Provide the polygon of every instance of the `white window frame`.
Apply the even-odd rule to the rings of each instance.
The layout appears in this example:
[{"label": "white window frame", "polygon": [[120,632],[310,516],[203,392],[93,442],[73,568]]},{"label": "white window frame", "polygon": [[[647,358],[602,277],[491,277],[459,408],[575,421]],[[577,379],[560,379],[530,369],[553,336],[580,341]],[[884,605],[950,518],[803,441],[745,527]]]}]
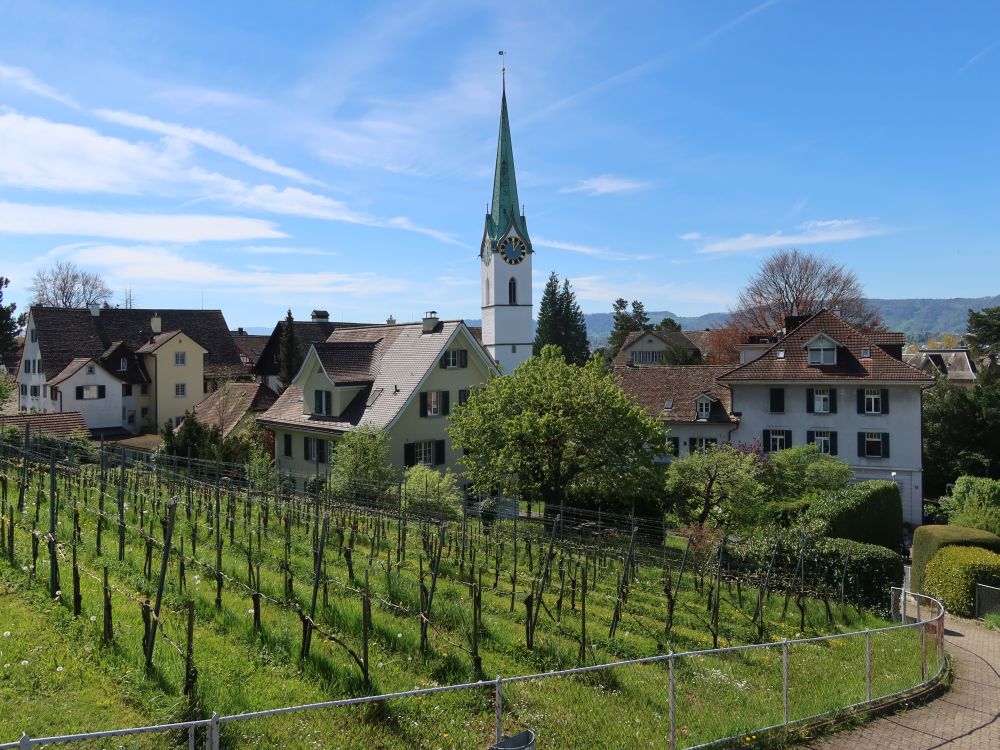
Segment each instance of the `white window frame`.
[{"label": "white window frame", "polygon": [[36,385],[30,385],[30,398],[40,398],[40,386]]},{"label": "white window frame", "polygon": [[707,421],[711,412],[711,402],[707,399],[698,399],[696,403],[698,421]]},{"label": "white window frame", "polygon": [[424,441],[416,441],[414,444],[414,459],[416,464],[422,464],[428,466],[434,466],[434,461],[435,441],[430,440]]},{"label": "white window frame", "polygon": [[180,426],[180,425],[183,420],[183,416],[175,416],[174,419],[174,426],[175,428]]},{"label": "white window frame", "polygon": [[828,455],[831,454],[832,448],[832,439],[830,430],[814,431],[814,439],[813,441],[819,453]]},{"label": "white window frame", "polygon": [[639,350],[633,350],[631,353],[631,360],[633,364],[658,364],[662,359],[662,352],[657,351]]},{"label": "white window frame", "polygon": [[127,358],[121,356],[118,369],[119,372],[125,372],[127,369]]},{"label": "white window frame", "polygon": [[175,383],[174,398],[187,398],[186,383]]},{"label": "white window frame", "polygon": [[813,345],[808,348],[808,365],[832,365],[836,364],[836,346],[832,342],[821,345]]},{"label": "white window frame", "polygon": [[426,397],[426,417],[434,417],[441,416],[442,412],[442,399],[439,391],[428,391]]},{"label": "white window frame", "polygon": [[174,366],[186,366],[186,351],[174,351]]},{"label": "white window frame", "polygon": [[460,368],[460,350],[456,349],[447,350],[444,355],[444,364],[446,369],[456,369]]},{"label": "white window frame", "polygon": [[99,399],[99,385],[82,385],[82,400],[94,400]]},{"label": "white window frame", "polygon": [[772,430],[769,436],[769,452],[772,453],[778,452],[786,448],[786,443],[784,430]]},{"label": "white window frame", "polygon": [[830,388],[816,388],[814,391],[814,412],[823,414],[830,413]]},{"label": "white window frame", "polygon": [[863,347],[861,350],[861,357],[864,358],[871,358],[871,348],[869,347]]},{"label": "white window frame", "polygon": [[[883,458],[883,434],[880,432],[865,432],[865,458]],[[877,444],[878,448],[877,454],[870,452],[869,446],[874,444]]]},{"label": "white window frame", "polygon": [[881,389],[875,388],[865,388],[865,414],[882,414],[882,398]]}]

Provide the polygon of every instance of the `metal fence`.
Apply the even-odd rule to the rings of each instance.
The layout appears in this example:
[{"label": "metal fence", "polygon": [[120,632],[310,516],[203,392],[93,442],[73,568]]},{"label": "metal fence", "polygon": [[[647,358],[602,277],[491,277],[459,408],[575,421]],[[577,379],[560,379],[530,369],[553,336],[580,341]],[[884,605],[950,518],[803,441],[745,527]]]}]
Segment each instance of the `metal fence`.
[{"label": "metal fence", "polygon": [[982,619],[988,614],[1000,614],[1000,588],[990,586],[983,584],[977,584],[975,591],[975,618]]},{"label": "metal fence", "polygon": [[[736,740],[751,745],[759,734],[908,693],[931,682],[943,669],[944,608],[937,600],[894,587],[890,593],[890,610],[897,625],[843,634],[670,654],[552,672],[303,705],[167,725],[43,738],[22,737],[19,741],[0,745],[0,750],[24,750],[70,743],[87,748],[203,747],[208,750],[249,745],[295,747],[339,747],[334,727],[366,722],[371,729],[365,747],[386,747],[392,732],[399,747],[422,747],[421,721],[444,741],[432,746],[484,748],[527,728],[535,731],[539,748],[628,747],[706,748]],[[412,725],[412,745],[397,735]],[[457,724],[444,722],[444,715],[465,717]]]}]

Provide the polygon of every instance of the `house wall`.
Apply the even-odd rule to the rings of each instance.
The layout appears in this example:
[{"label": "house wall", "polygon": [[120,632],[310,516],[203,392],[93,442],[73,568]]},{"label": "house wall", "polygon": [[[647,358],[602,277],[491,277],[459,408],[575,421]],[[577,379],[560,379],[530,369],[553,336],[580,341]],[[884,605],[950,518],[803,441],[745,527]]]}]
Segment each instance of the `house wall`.
[{"label": "house wall", "polygon": [[667,460],[690,455],[690,438],[714,438],[719,443],[728,442],[734,427],[733,423],[707,422],[666,422],[666,439],[678,438],[678,456],[670,456]]},{"label": "house wall", "polygon": [[[867,384],[868,387],[886,387],[889,391],[889,414],[857,414],[855,383],[837,386],[838,411],[834,414],[809,413],[806,409],[806,389],[813,387],[834,387],[827,383],[803,384],[790,385],[772,384],[785,389],[785,412],[780,414],[770,412],[770,385],[732,384],[732,410],[741,414],[740,426],[733,434],[733,442],[751,444],[762,439],[764,430],[783,429],[792,431],[792,446],[806,444],[808,431],[827,430],[838,432],[838,457],[853,468],[858,479],[893,479],[900,485],[905,521],[917,524],[922,523],[921,389],[917,386]],[[890,434],[890,458],[858,457],[857,436],[858,432],[881,432]]]},{"label": "house wall", "polygon": [[[147,367],[153,380],[155,392],[156,425],[160,427],[168,420],[174,421],[193,408],[204,396],[204,369],[203,365],[204,349],[182,332],[165,342],[150,355],[146,355]],[[186,365],[175,365],[175,353],[182,350],[186,355]],[[186,386],[186,394],[183,398],[175,396],[175,385],[183,382]],[[151,359],[155,362],[151,367],[148,363]]]},{"label": "house wall", "polygon": [[[88,427],[92,429],[120,427],[123,402],[121,381],[114,377],[101,367],[95,364],[93,374],[88,373],[88,364],[58,385],[59,392],[57,402],[58,407],[52,411],[78,411],[83,415]],[[105,389],[105,398],[76,400],[76,387],[87,385],[103,385]]]},{"label": "house wall", "polygon": [[[32,341],[35,329],[32,317],[29,312],[25,333],[25,341],[22,356],[16,378],[18,386],[18,409],[23,410],[37,410],[45,412],[54,412],[59,411],[57,402],[53,402],[51,398],[45,396],[45,387],[46,377],[44,372],[45,362],[42,362],[43,373],[34,372],[34,364],[32,364],[32,372],[27,372],[26,361],[37,362],[41,356],[39,345],[36,341]],[[31,397],[31,386],[37,386],[38,397]],[[25,395],[20,394],[24,385]],[[59,373],[50,373],[53,377]]]},{"label": "house wall", "polygon": [[[639,338],[630,346],[625,351],[628,363],[633,363],[632,352],[652,352],[661,353],[667,350],[668,346],[664,341],[656,336],[648,335]],[[644,364],[642,361],[635,364]]]}]

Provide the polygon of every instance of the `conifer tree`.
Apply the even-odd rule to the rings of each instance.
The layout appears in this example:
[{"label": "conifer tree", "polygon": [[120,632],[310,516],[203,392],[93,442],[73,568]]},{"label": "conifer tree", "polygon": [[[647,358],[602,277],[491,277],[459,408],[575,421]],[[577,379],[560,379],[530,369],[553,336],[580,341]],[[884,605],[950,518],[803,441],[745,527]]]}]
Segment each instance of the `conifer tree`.
[{"label": "conifer tree", "polygon": [[643,302],[635,299],[631,304],[631,312],[628,308],[628,302],[623,298],[619,298],[613,304],[613,326],[608,338],[608,344],[604,354],[609,363],[616,355],[621,348],[630,332],[635,331],[649,331],[653,328]]},{"label": "conifer tree", "polygon": [[536,333],[533,345],[533,354],[538,356],[545,345],[550,344],[560,345],[561,338],[559,300],[559,282],[557,274],[553,270],[546,283],[540,303],[536,327]]},{"label": "conifer tree", "polygon": [[552,272],[546,284],[540,305],[533,348],[533,354],[539,355],[544,346],[551,344],[559,347],[566,361],[572,364],[584,365],[590,357],[585,318],[577,302],[568,279],[564,280],[561,287],[556,273]]},{"label": "conifer tree", "polygon": [[284,322],[279,351],[279,368],[278,377],[283,388],[287,387],[298,371],[302,364],[302,357],[293,325],[294,321],[291,310],[289,308]]},{"label": "conifer tree", "polygon": [[19,326],[15,315],[16,303],[3,304],[4,289],[9,286],[10,280],[5,277],[0,277],[0,357],[16,348],[16,340],[19,330]]}]

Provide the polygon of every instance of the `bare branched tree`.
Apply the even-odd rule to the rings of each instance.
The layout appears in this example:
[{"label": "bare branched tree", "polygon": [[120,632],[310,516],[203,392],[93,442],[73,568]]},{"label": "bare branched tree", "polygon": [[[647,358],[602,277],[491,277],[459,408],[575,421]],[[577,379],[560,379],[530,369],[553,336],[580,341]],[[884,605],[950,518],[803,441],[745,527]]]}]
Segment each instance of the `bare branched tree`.
[{"label": "bare branched tree", "polygon": [[54,266],[38,270],[34,275],[30,289],[33,295],[32,304],[64,308],[82,308],[94,304],[105,304],[111,299],[112,291],[102,276],[81,269],[70,261],[58,261]]},{"label": "bare branched tree", "polygon": [[865,300],[861,284],[854,272],[825,258],[794,249],[774,253],[763,261],[760,268],[741,292],[731,313],[731,325],[744,334],[769,334],[781,329],[786,316],[809,314],[823,308],[837,310],[845,321],[855,326],[870,330],[882,328],[882,322],[878,310]]}]

